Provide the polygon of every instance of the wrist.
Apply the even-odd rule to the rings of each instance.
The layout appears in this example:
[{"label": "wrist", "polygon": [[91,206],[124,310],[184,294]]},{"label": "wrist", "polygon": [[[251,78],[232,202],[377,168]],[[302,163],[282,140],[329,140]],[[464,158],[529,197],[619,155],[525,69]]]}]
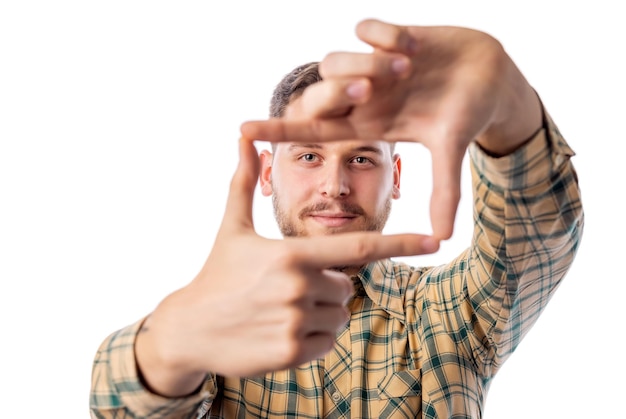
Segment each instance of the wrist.
[{"label": "wrist", "polygon": [[150,315],[142,325],[136,337],[134,348],[138,378],[147,390],[157,395],[169,398],[175,398],[188,396],[194,393],[200,388],[206,377],[206,372],[189,371],[184,363],[177,361],[175,357],[163,350],[158,341]]},{"label": "wrist", "polygon": [[539,97],[513,63],[509,62],[508,76],[504,84],[502,99],[496,108],[492,122],[484,132],[476,140],[483,150],[494,156],[503,156],[511,153],[518,149],[534,137],[538,130],[542,127],[543,115],[542,107]]}]

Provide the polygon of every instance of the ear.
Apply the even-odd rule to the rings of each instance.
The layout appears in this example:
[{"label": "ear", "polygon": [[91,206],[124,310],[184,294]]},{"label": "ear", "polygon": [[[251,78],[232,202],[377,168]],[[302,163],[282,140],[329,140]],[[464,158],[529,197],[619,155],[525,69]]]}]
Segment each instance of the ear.
[{"label": "ear", "polygon": [[260,154],[260,161],[261,165],[260,176],[260,183],[261,191],[264,196],[271,196],[273,192],[271,180],[271,176],[273,156],[272,153],[264,149]]},{"label": "ear", "polygon": [[401,194],[400,193],[400,188],[401,166],[401,159],[399,154],[395,154],[393,157],[393,184],[392,199],[399,199]]}]

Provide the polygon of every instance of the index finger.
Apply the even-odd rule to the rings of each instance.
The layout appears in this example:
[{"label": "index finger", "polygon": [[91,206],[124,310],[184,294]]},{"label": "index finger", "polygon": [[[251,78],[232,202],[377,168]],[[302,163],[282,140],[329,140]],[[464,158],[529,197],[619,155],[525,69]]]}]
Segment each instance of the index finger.
[{"label": "index finger", "polygon": [[362,264],[391,257],[410,256],[434,253],[439,249],[439,241],[428,235],[416,234],[403,234],[385,235],[375,232],[355,232],[353,233],[344,233],[328,236],[311,237],[291,239],[290,244],[299,264],[305,266],[322,269],[334,266]]},{"label": "index finger", "polygon": [[222,223],[222,228],[253,228],[253,216],[252,211],[254,195],[260,168],[259,158],[255,147],[252,141],[243,137],[239,139],[239,155],[240,159],[236,170],[231,180],[229,192],[227,200],[225,214]]},{"label": "index finger", "polygon": [[431,196],[430,207],[430,215],[434,236],[443,240],[448,239],[452,236],[457,209],[460,201],[461,189],[460,183],[461,177],[461,167],[464,153],[457,149],[453,149],[440,147],[434,147],[430,149],[432,157],[433,187]]},{"label": "index finger", "polygon": [[241,125],[240,130],[243,136],[255,140],[271,142],[285,142],[318,143],[342,140],[361,140],[398,142],[403,141],[412,142],[413,138],[399,136],[391,130],[386,131],[378,119],[374,117],[368,121],[352,121],[350,115],[332,118],[295,119],[273,118],[267,120],[247,121]]},{"label": "index finger", "polygon": [[359,138],[358,133],[355,127],[347,121],[345,117],[341,117],[333,119],[315,119],[301,120],[278,118],[272,118],[267,120],[249,121],[245,122],[241,125],[240,130],[243,136],[249,138],[256,140],[272,142],[323,142]]}]

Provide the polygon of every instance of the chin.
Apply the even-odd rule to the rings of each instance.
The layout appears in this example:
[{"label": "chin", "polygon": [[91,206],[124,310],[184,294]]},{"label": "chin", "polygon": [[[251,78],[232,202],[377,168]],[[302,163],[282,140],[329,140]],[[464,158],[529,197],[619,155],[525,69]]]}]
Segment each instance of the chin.
[{"label": "chin", "polygon": [[318,232],[308,234],[311,236],[315,236],[330,235],[346,233],[364,231],[364,228],[350,227],[330,227],[326,228],[321,228]]},{"label": "chin", "polygon": [[356,225],[350,225],[338,227],[331,227],[320,225],[316,223],[305,223],[301,224],[283,224],[279,225],[283,237],[317,237],[338,234],[356,232],[367,231],[367,228],[360,224]]}]

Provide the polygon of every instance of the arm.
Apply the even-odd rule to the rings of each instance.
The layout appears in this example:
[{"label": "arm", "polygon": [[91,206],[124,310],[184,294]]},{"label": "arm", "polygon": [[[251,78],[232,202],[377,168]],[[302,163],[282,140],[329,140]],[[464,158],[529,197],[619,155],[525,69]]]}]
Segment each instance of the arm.
[{"label": "arm", "polygon": [[574,154],[561,135],[548,114],[544,114],[544,127],[521,148],[504,157],[494,158],[476,146],[470,147],[474,201],[474,236],[469,254],[468,267],[463,283],[468,291],[459,290],[460,294],[469,296],[466,313],[473,313],[472,317],[466,315],[465,321],[474,339],[470,349],[485,378],[493,376],[537,320],[572,264],[582,237],[584,218],[576,173],[570,159]]},{"label": "arm", "polygon": [[240,127],[244,136],[276,142],[291,139],[306,142],[315,142],[351,138],[418,142],[428,148],[432,156],[433,174],[433,193],[431,199],[431,219],[434,235],[443,240],[451,236],[460,194],[460,177],[463,158],[470,143],[476,142],[493,155],[503,155],[513,152],[532,136],[541,127],[541,107],[535,92],[497,40],[483,32],[457,27],[427,27],[394,25],[374,20],[365,20],[357,26],[357,36],[375,48],[372,53],[339,52],[328,54],[320,64],[320,72],[324,80],[307,88],[298,102],[300,120],[286,119],[247,122]]},{"label": "arm", "polygon": [[143,319],[108,336],[99,347],[93,362],[91,391],[89,403],[92,417],[103,418],[134,418],[191,417],[200,407],[204,400],[210,401],[217,392],[215,376],[208,376],[204,384],[193,394],[179,398],[168,398],[157,395],[147,388],[140,376],[135,357],[134,342],[144,322]]},{"label": "arm", "polygon": [[[378,139],[419,142],[430,150],[433,162],[433,194],[431,198],[431,219],[434,235],[444,239],[450,237],[460,195],[461,164],[469,146],[471,157],[476,202],[474,244],[464,258],[472,267],[455,290],[462,298],[468,292],[465,322],[476,336],[469,349],[484,368],[497,367],[507,357],[537,318],[571,264],[581,236],[583,215],[575,172],[569,160],[573,154],[541,107],[538,96],[499,42],[487,34],[466,28],[401,26],[368,19],[357,26],[357,35],[375,49],[370,54],[342,52],[327,55],[320,65],[323,81],[308,87],[295,105],[306,118],[299,120],[250,121],[242,126],[242,132],[249,137],[275,141],[293,138],[306,142],[347,138]],[[434,296],[435,300],[445,303],[446,299]],[[474,312],[478,317],[478,323],[471,316]],[[484,354],[485,346],[493,352]],[[457,289],[460,284],[469,288]]]},{"label": "arm", "polygon": [[417,235],[382,236],[377,233],[353,233],[336,236],[269,240],[255,234],[252,218],[252,201],[259,171],[258,155],[252,142],[242,138],[240,142],[240,163],[232,181],[224,219],[210,255],[202,269],[191,283],[167,296],[145,320],[113,334],[103,342],[94,360],[92,376],[91,408],[95,417],[163,417],[164,413],[181,417],[192,415],[205,400],[208,405],[216,394],[215,375],[242,377],[290,368],[323,355],[334,346],[336,331],[349,319],[345,303],[353,291],[351,280],[343,273],[327,270],[329,266],[359,264],[395,255],[410,255],[436,251],[438,242],[426,246],[425,237]]}]

